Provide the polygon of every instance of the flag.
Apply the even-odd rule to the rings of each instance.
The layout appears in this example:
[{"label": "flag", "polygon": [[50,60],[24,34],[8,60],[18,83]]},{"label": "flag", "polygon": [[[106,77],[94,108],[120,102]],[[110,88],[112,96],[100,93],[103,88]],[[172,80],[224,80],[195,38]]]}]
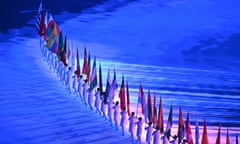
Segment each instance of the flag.
[{"label": "flag", "polygon": [[112,82],[110,87],[109,98],[110,99],[114,99],[115,93],[115,92],[118,87],[116,76],[116,72],[114,68],[114,74]]},{"label": "flag", "polygon": [[160,133],[163,134],[164,130],[163,116],[163,112],[162,103],[162,97],[160,97],[159,111],[158,114],[158,124],[157,124],[160,130]]},{"label": "flag", "polygon": [[94,57],[94,60],[92,68],[92,72],[90,80],[90,91],[94,90],[97,86],[97,76],[96,61],[96,57]]},{"label": "flag", "polygon": [[219,125],[218,132],[216,142],[215,144],[221,144],[221,127]]},{"label": "flag", "polygon": [[103,93],[103,88],[102,77],[102,73],[101,64],[99,64],[99,86],[101,96]]},{"label": "flag", "polygon": [[77,57],[76,55],[77,59],[77,68],[76,73],[78,78],[79,78],[81,73],[80,70],[80,60],[78,51],[78,47],[77,50]]},{"label": "flag", "polygon": [[59,58],[60,61],[61,59],[61,54],[64,49],[64,44],[63,35],[61,31],[60,33],[58,43],[58,53],[57,54]]},{"label": "flag", "polygon": [[181,143],[184,137],[184,122],[182,112],[181,106],[179,109],[179,117],[178,132],[178,143]]},{"label": "flag", "polygon": [[226,144],[230,144],[230,143],[229,130],[227,129],[226,142]]},{"label": "flag", "polygon": [[73,68],[75,65],[75,57],[74,52],[73,41],[71,44],[71,61],[72,63],[71,64]]},{"label": "flag", "polygon": [[199,129],[198,122],[198,118],[196,116],[196,120],[195,131],[195,144],[199,144]]},{"label": "flag", "polygon": [[204,120],[204,127],[203,131],[201,144],[209,144],[207,131],[206,120],[205,118]]},{"label": "flag", "polygon": [[122,80],[121,87],[119,94],[120,102],[120,107],[122,111],[124,107],[126,107],[125,93],[125,87],[124,80],[124,76],[122,76]]},{"label": "flag", "polygon": [[238,144],[238,134],[236,134],[236,144]]},{"label": "flag", "polygon": [[153,126],[156,127],[157,123],[157,113],[156,100],[156,93],[154,93],[154,98],[153,111]]},{"label": "flag", "polygon": [[129,117],[130,115],[130,96],[129,92],[128,81],[127,84],[127,110]]},{"label": "flag", "polygon": [[49,50],[52,52],[57,54],[58,52],[58,45],[56,41],[55,40],[52,46],[51,46]]},{"label": "flag", "polygon": [[147,122],[148,116],[148,108],[144,94],[143,88],[141,84],[140,84],[139,88],[139,92],[138,103],[140,103],[142,107],[142,115],[144,115],[145,121],[146,122]]},{"label": "flag", "polygon": [[66,53],[67,39],[65,35],[63,50],[62,48],[61,57],[61,59],[64,64],[67,65],[66,60]]},{"label": "flag", "polygon": [[91,67],[91,60],[90,51],[88,54],[88,62],[87,60],[88,64],[87,69],[88,67],[87,72],[87,79],[88,83],[90,83],[90,79]]},{"label": "flag", "polygon": [[186,127],[186,139],[188,144],[193,144],[193,140],[192,135],[190,124],[189,111],[187,114]]},{"label": "flag", "polygon": [[[67,54],[67,61],[70,66],[71,58],[70,60],[72,53],[71,55],[72,51],[71,53],[70,42],[70,40],[68,39],[67,53],[66,56]],[[78,56],[77,55],[77,57],[78,57]],[[72,67],[73,67],[73,66],[72,65]]]},{"label": "flag", "polygon": [[149,122],[152,122],[152,102],[150,93],[150,89],[148,89],[148,118]]},{"label": "flag", "polygon": [[105,93],[106,97],[108,97],[110,93],[111,82],[110,73],[110,69],[108,69],[107,79]]},{"label": "flag", "polygon": [[84,60],[82,72],[83,74],[87,74],[88,72],[88,66],[87,55],[86,46],[84,49]]},{"label": "flag", "polygon": [[173,123],[173,115],[172,108],[172,104],[171,104],[169,113],[168,118],[166,129],[165,134],[167,137],[169,141],[171,134],[171,130]]}]

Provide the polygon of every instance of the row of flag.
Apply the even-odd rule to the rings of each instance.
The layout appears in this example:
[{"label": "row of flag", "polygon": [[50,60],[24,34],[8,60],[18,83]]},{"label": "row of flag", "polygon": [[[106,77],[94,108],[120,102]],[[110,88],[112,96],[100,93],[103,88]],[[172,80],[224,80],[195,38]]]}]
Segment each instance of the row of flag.
[{"label": "row of flag", "polygon": [[[94,57],[93,63],[91,68],[91,59],[90,52],[87,53],[86,46],[84,49],[84,55],[83,60],[82,71],[80,65],[80,57],[78,47],[74,52],[73,43],[64,36],[58,25],[49,12],[43,8],[41,1],[38,11],[37,17],[36,26],[38,33],[43,39],[46,43],[46,48],[57,55],[59,60],[63,62],[65,66],[70,66],[75,69],[75,73],[78,78],[82,75],[86,75],[87,80],[91,91],[95,89],[98,86],[103,97],[103,101],[107,104],[109,100],[113,100],[115,96],[115,92],[118,88],[116,73],[114,68],[114,74],[113,79],[111,82],[110,71],[108,68],[106,86],[104,91],[102,79],[102,69],[101,64],[99,64],[98,77],[97,79],[97,74],[96,57]],[[147,102],[145,97],[142,85],[140,83],[139,90],[138,99],[136,113],[138,113],[138,109],[142,109],[140,113],[144,118],[146,123],[153,122],[153,127],[157,127],[160,129],[160,133],[168,138],[172,137],[171,133],[171,129],[173,125],[173,109],[171,104],[165,131],[164,130],[164,121],[163,114],[162,97],[160,97],[159,102],[159,106],[157,109],[157,98],[154,92],[153,102],[150,90],[148,88]],[[177,132],[178,143],[183,143],[183,139],[189,144],[193,144],[193,140],[190,123],[190,117],[188,112],[187,114],[187,118],[185,123],[184,123],[181,106],[179,110],[178,131]],[[122,78],[119,94],[120,107],[122,111],[125,107],[129,116],[132,111],[131,108],[130,96],[128,82],[125,85],[125,79],[123,75]],[[203,131],[201,144],[208,144],[209,142],[207,132],[206,120],[204,118],[204,127]],[[196,121],[195,134],[195,143],[199,144],[199,132],[198,121]],[[220,144],[221,134],[221,129],[219,126],[216,144]],[[230,141],[228,132],[227,130],[227,135],[226,144],[230,144]],[[236,134],[236,144],[238,144],[238,137]],[[75,66],[75,62],[77,63]]]}]

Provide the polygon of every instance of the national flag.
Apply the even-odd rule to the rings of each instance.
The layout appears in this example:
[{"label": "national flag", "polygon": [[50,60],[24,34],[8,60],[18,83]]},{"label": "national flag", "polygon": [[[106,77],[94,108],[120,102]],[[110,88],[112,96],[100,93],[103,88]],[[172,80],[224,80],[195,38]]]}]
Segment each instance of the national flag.
[{"label": "national flag", "polygon": [[130,96],[129,92],[128,81],[126,87],[127,85],[127,110],[129,117],[130,115]]},{"label": "national flag", "polygon": [[196,120],[195,131],[195,144],[199,144],[199,138],[200,134],[199,136],[199,131],[198,118],[196,116]]},{"label": "national flag", "polygon": [[221,144],[221,127],[219,125],[218,132],[216,142],[215,144]]},{"label": "national flag", "polygon": [[52,46],[52,48],[51,46],[49,50],[54,53],[57,54],[58,52],[58,44],[55,40]]},{"label": "national flag", "polygon": [[76,73],[78,78],[79,78],[81,73],[80,70],[80,60],[78,51],[78,47],[77,50],[77,57],[76,55],[77,59],[77,68]]},{"label": "national flag", "polygon": [[90,83],[90,79],[91,67],[91,60],[90,51],[88,54],[88,62],[87,60],[88,64],[87,69],[88,67],[87,72],[87,79],[88,83]]},{"label": "national flag", "polygon": [[148,118],[149,122],[152,122],[152,102],[151,98],[150,89],[148,89]]},{"label": "national flag", "polygon": [[83,66],[82,73],[87,75],[88,71],[88,66],[87,55],[86,46],[84,49],[84,61]]},{"label": "national flag", "polygon": [[160,130],[160,133],[163,134],[164,130],[163,116],[163,112],[162,103],[162,97],[160,97],[159,111],[158,114],[158,123],[157,124]]},{"label": "national flag", "polygon": [[64,64],[67,65],[66,60],[66,51],[67,43],[67,39],[65,35],[64,44],[63,51],[61,53],[61,59]]},{"label": "national flag", "polygon": [[38,34],[41,36],[45,36],[46,34],[46,28],[45,21],[46,11],[44,10],[42,10],[41,13],[40,25]]},{"label": "national flag", "polygon": [[140,103],[142,108],[142,112],[141,110],[142,114],[143,115],[144,115],[145,120],[147,123],[148,113],[148,109],[145,97],[142,85],[140,83],[139,90],[138,103]]},{"label": "national flag", "polygon": [[111,82],[110,73],[110,69],[108,69],[107,79],[105,92],[105,96],[108,97],[110,93]]},{"label": "national flag", "polygon": [[227,129],[226,142],[226,144],[230,144],[230,143],[229,130]]},{"label": "national flag", "polygon": [[186,127],[186,139],[188,144],[193,144],[193,140],[192,135],[190,124],[189,111],[187,114]]},{"label": "national flag", "polygon": [[42,5],[42,0],[41,0],[38,10],[37,15],[36,26],[38,33],[40,29],[41,16],[41,12],[43,9],[43,5],[42,7],[43,3]]},{"label": "national flag", "polygon": [[102,71],[101,64],[99,64],[99,86],[101,96],[103,93],[103,88],[102,75]]},{"label": "national flag", "polygon": [[178,132],[178,143],[181,143],[184,137],[184,122],[182,112],[181,106],[179,109],[179,117]]},{"label": "national flag", "polygon": [[61,31],[60,33],[58,43],[58,53],[57,54],[59,58],[60,61],[61,59],[61,54],[64,49],[64,44],[63,35]]},{"label": "national flag", "polygon": [[90,80],[90,91],[93,91],[97,86],[97,76],[96,61],[96,57],[94,57],[94,60],[92,68],[92,72]]},{"label": "national flag", "polygon": [[171,130],[173,123],[173,114],[172,110],[173,112],[172,108],[172,104],[171,103],[170,111],[169,112],[167,124],[165,134],[167,137],[169,141],[171,134]]},{"label": "national flag", "polygon": [[112,82],[110,87],[109,98],[110,99],[114,99],[115,93],[115,92],[118,87],[116,76],[116,72],[114,68],[114,74]]},{"label": "national flag", "polygon": [[121,110],[123,110],[125,106],[126,109],[126,105],[125,94],[125,87],[124,80],[124,76],[122,76],[122,80],[121,87],[119,94],[120,102],[120,106]]},{"label": "national flag", "polygon": [[204,127],[203,131],[201,144],[209,144],[207,131],[206,120],[205,118],[204,120]]},{"label": "national flag", "polygon": [[[68,44],[67,49],[67,55],[66,53],[67,57],[67,62],[70,66],[71,59],[71,55],[73,54],[71,51],[70,42],[69,38],[68,41],[67,46]],[[72,67],[73,67],[73,66],[72,65]]]},{"label": "national flag", "polygon": [[153,126],[156,127],[157,123],[157,112],[156,99],[156,93],[154,93],[154,98],[153,111]]},{"label": "national flag", "polygon": [[48,38],[52,36],[50,36],[52,30],[53,30],[54,25],[55,27],[54,33],[55,31],[54,35],[59,35],[61,31],[58,25],[51,14],[52,13],[48,14],[49,15],[47,27],[47,34]]}]

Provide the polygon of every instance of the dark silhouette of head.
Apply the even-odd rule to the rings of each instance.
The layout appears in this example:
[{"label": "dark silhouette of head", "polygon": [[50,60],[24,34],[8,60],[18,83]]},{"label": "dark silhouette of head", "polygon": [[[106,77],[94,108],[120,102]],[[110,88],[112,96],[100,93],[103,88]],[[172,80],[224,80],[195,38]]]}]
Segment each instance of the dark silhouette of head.
[{"label": "dark silhouette of head", "polygon": [[133,112],[130,114],[133,116],[136,114]]}]

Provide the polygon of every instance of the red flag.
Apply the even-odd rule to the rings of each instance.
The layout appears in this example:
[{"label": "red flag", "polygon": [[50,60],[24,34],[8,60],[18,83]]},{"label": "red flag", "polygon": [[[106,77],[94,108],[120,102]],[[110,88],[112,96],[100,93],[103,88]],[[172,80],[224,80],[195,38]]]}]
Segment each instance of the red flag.
[{"label": "red flag", "polygon": [[221,144],[221,127],[219,125],[217,138],[216,141],[216,143],[214,144]]},{"label": "red flag", "polygon": [[121,87],[119,95],[120,99],[120,107],[122,111],[125,106],[126,108],[125,94],[125,89],[124,80],[124,76],[122,76],[122,80]]},{"label": "red flag", "polygon": [[45,10],[42,10],[41,13],[41,19],[40,24],[39,35],[42,36],[42,35],[46,36],[46,31],[45,18],[45,14],[46,14]]},{"label": "red flag", "polygon": [[230,144],[230,141],[229,132],[227,128],[226,142],[226,144]]},{"label": "red flag", "polygon": [[129,117],[130,115],[130,96],[129,92],[128,81],[127,84],[127,110]]},{"label": "red flag", "polygon": [[156,95],[154,92],[154,98],[153,111],[153,126],[156,127],[157,123],[157,113],[156,100]]},{"label": "red flag", "polygon": [[187,142],[189,144],[193,144],[193,140],[191,130],[190,124],[189,111],[187,114],[186,127],[186,132],[187,136],[186,134]]},{"label": "red flag", "polygon": [[206,120],[205,118],[204,120],[204,127],[203,131],[201,144],[209,144],[207,131]]},{"label": "red flag", "polygon": [[78,48],[77,49],[77,73],[76,73],[78,78],[79,78],[81,73],[80,70],[80,61],[79,57]]},{"label": "red flag", "polygon": [[162,101],[162,97],[160,97],[159,111],[158,114],[158,124],[157,124],[160,129],[160,130],[161,135],[164,131],[164,127],[163,118],[163,114]]},{"label": "red flag", "polygon": [[83,74],[87,74],[88,72],[88,66],[87,55],[86,46],[84,49],[84,60],[82,72]]},{"label": "red flag", "polygon": [[182,112],[181,106],[179,109],[179,117],[178,132],[178,143],[181,143],[184,137],[184,122]]},{"label": "red flag", "polygon": [[152,102],[150,93],[150,89],[148,89],[148,118],[151,123],[152,121]]}]

